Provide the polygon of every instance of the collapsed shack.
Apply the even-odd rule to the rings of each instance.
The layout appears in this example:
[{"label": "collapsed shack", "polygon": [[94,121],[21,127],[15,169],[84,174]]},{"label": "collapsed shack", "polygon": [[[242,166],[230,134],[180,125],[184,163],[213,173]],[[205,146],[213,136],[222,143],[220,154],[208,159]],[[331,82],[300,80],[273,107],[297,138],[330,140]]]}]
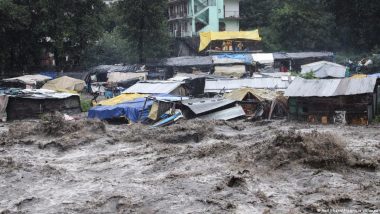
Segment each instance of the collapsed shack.
[{"label": "collapsed shack", "polygon": [[266,118],[264,119],[281,118],[286,117],[288,112],[287,99],[286,97],[282,96],[282,93],[277,92],[269,90],[248,88],[242,88],[233,91],[224,95],[225,98],[237,101],[239,105],[243,107],[246,116],[256,118]]},{"label": "collapsed shack", "polygon": [[5,92],[4,94],[0,95],[0,114],[4,119],[9,120],[34,119],[40,118],[41,115],[46,113],[58,111],[62,113],[73,114],[81,113],[81,108],[79,95],[72,94],[66,93],[58,93],[54,91],[42,89],[36,89],[34,90],[28,89],[23,90],[13,91],[9,93]]},{"label": "collapsed shack", "polygon": [[107,91],[114,91],[118,87],[127,88],[142,80],[146,80],[147,74],[145,71],[145,66],[141,65],[101,65],[90,69],[90,71],[86,74],[85,81],[87,85],[91,90],[93,92],[105,93]]},{"label": "collapsed shack", "polygon": [[88,113],[88,118],[92,119],[96,118],[102,120],[117,120],[124,119],[130,122],[136,123],[140,121],[144,121],[148,116],[150,109],[154,102],[145,98],[137,98],[137,99],[119,104],[111,106],[97,106],[90,109]]},{"label": "collapsed shack", "polygon": [[245,113],[242,107],[236,105],[236,101],[222,98],[218,98],[209,98],[193,99],[187,100],[182,102],[183,107],[182,111],[184,115],[187,119],[191,119],[197,117],[201,119],[210,120],[229,120],[245,116]]},{"label": "collapsed shack", "polygon": [[168,94],[147,95],[137,94],[125,94],[125,97],[129,97],[128,101],[117,103],[115,99],[113,100],[115,101],[114,105],[110,105],[98,106],[91,108],[88,113],[88,118],[106,120],[110,121],[115,120],[124,120],[130,123],[144,122],[155,121],[159,120],[161,116],[171,109],[175,108],[177,103],[188,98],[175,96]]},{"label": "collapsed shack", "polygon": [[36,75],[26,75],[18,77],[10,78],[1,80],[0,82],[0,86],[6,88],[12,88],[31,89],[37,89],[42,87],[47,81],[52,79],[51,77],[43,75],[38,74]]},{"label": "collapsed shack", "polygon": [[208,78],[208,75],[201,73],[197,74],[193,74],[181,73],[168,80],[171,81],[179,81],[184,82],[185,86],[187,87],[189,91],[189,95],[196,97],[204,95],[204,91],[206,82],[206,78]]},{"label": "collapsed shack", "polygon": [[373,120],[375,116],[380,114],[379,108],[380,104],[380,94],[379,81],[375,78],[367,77],[365,78],[326,79],[320,80],[309,80],[298,78],[293,82],[285,92],[285,96],[289,96],[289,118],[302,121],[307,121],[313,123],[321,123],[325,124],[332,123],[346,123],[356,125],[367,125]]}]

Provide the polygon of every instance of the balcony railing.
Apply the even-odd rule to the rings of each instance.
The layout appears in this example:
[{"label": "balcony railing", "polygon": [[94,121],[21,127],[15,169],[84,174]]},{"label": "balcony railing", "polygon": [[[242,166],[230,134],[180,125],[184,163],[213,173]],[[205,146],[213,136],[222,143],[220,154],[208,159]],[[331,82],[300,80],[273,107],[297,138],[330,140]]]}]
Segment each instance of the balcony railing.
[{"label": "balcony railing", "polygon": [[172,37],[191,37],[192,35],[192,33],[188,31],[174,31],[176,32],[171,32],[170,35]]},{"label": "balcony railing", "polygon": [[185,18],[189,15],[185,12],[181,12],[183,13],[171,13],[169,16],[170,19],[174,19]]},{"label": "balcony railing", "polygon": [[230,11],[226,10],[225,13],[225,18],[240,18],[240,14],[239,11]]},{"label": "balcony railing", "polygon": [[167,2],[172,3],[181,2],[185,2],[187,0],[170,0]]}]

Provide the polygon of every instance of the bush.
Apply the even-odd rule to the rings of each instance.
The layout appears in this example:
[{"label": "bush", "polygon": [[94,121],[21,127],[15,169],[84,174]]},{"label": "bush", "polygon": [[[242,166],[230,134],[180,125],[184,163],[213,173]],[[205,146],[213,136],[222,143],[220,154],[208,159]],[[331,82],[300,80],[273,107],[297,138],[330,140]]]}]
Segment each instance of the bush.
[{"label": "bush", "polygon": [[376,116],[374,120],[375,123],[380,123],[380,116]]},{"label": "bush", "polygon": [[88,112],[92,106],[91,104],[91,100],[90,99],[86,99],[82,98],[80,100],[82,112]]}]

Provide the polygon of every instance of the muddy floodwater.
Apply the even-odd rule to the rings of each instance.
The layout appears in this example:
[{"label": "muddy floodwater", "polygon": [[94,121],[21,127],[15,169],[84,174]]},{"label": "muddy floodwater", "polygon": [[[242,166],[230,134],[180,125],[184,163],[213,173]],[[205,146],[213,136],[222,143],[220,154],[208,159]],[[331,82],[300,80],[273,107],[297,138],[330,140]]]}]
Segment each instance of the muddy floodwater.
[{"label": "muddy floodwater", "polygon": [[284,121],[258,122],[208,122],[197,120],[182,121],[170,127],[153,129],[142,125],[111,125],[98,121],[86,121],[66,122],[60,119],[52,118],[46,121],[29,121],[0,124],[0,213],[314,213],[336,209],[378,211],[380,207],[380,175],[379,171],[380,151],[380,128],[376,126],[363,127],[307,125]]}]

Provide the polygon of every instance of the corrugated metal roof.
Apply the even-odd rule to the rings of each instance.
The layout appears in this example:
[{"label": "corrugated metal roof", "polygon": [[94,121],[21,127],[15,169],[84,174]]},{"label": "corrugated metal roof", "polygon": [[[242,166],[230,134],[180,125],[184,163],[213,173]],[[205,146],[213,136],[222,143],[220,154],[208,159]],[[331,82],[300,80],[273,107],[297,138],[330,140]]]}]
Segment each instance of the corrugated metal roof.
[{"label": "corrugated metal roof", "polygon": [[131,93],[150,94],[169,94],[179,87],[180,85],[181,87],[182,82],[161,81],[160,81],[151,81],[147,82],[139,82],[129,88],[122,93]]},{"label": "corrugated metal roof", "polygon": [[193,66],[210,66],[213,64],[211,56],[187,56],[183,57],[178,57],[170,58],[166,59],[166,61],[165,65],[170,66],[178,67]]},{"label": "corrugated metal roof", "polygon": [[252,79],[228,79],[210,80],[206,80],[205,93],[217,93],[221,91],[222,90],[226,90],[224,91],[229,92],[236,89],[248,87],[258,89],[265,89],[284,90],[290,85],[290,81],[285,81],[280,78],[256,78]]},{"label": "corrugated metal roof", "polygon": [[208,112],[234,103],[237,102],[232,100],[221,98],[205,98],[203,99],[193,99],[185,101],[182,102],[182,104],[190,108],[196,115]]},{"label": "corrugated metal roof", "polygon": [[231,108],[220,111],[206,115],[199,117],[200,118],[206,120],[229,120],[240,117],[245,115],[245,113],[242,107],[241,106],[237,106],[232,108]]},{"label": "corrugated metal roof", "polygon": [[105,72],[103,73],[116,72],[133,72],[146,70],[144,68],[144,66],[140,65],[100,65],[90,69],[90,72],[95,73],[100,73]]},{"label": "corrugated metal roof", "polygon": [[286,91],[284,96],[293,97],[328,97],[349,95],[364,94],[369,93],[373,93],[376,85],[376,79],[368,77],[364,78],[355,79],[357,78],[336,79],[308,80],[300,78],[295,79]]},{"label": "corrugated metal roof", "polygon": [[273,54],[275,60],[288,59],[296,59],[313,58],[319,58],[328,57],[332,57],[335,55],[331,52],[304,52],[292,53],[278,52]]}]

